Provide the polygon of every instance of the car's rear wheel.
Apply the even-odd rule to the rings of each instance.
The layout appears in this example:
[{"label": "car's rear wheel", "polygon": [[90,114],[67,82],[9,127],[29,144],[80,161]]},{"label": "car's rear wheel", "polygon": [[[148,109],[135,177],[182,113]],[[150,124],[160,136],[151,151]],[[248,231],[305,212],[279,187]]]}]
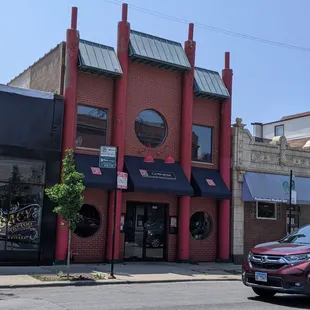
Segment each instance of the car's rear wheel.
[{"label": "car's rear wheel", "polygon": [[252,288],[254,292],[255,293],[259,296],[263,298],[269,298],[273,297],[276,293],[272,291],[264,289],[258,288]]}]

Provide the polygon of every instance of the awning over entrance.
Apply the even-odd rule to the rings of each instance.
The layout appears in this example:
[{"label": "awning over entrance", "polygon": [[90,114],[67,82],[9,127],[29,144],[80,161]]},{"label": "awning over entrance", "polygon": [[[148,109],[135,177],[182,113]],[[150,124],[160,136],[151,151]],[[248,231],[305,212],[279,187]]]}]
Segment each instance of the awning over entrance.
[{"label": "awning over entrance", "polygon": [[[290,183],[289,175],[263,174],[261,173],[247,172],[244,174],[244,178],[242,192],[242,201],[260,201],[285,203],[289,203],[289,181]],[[310,204],[310,178],[295,177],[295,189],[297,193],[297,204]]]},{"label": "awning over entrance", "polygon": [[207,197],[221,199],[231,199],[231,193],[225,184],[218,170],[193,167],[192,170],[192,175],[191,182],[195,192],[195,196],[202,197]]},{"label": "awning over entrance", "polygon": [[260,201],[286,203],[289,201],[289,176],[278,175],[272,174],[266,174],[250,172],[246,172],[243,177],[242,200],[245,201]]},{"label": "awning over entrance", "polygon": [[181,167],[176,163],[166,163],[162,160],[156,159],[154,163],[145,163],[143,157],[125,156],[125,169],[128,174],[128,191],[162,193],[172,194],[180,196],[193,196],[194,192],[185,175]]},{"label": "awning over entrance", "polygon": [[101,169],[98,167],[99,163],[99,156],[82,154],[75,154],[75,163],[77,171],[84,174],[85,178],[84,178],[83,182],[86,187],[93,188],[99,188],[109,190],[111,190],[115,188],[116,173],[116,169]]}]

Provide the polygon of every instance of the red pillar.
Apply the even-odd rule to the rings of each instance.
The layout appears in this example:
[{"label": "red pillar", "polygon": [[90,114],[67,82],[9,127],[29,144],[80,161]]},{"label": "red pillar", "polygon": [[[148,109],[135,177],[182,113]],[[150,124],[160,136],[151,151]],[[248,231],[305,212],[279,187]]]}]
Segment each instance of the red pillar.
[{"label": "red pillar", "polygon": [[[230,67],[230,56],[229,52],[225,52],[225,68],[222,72],[222,78],[224,83],[230,94],[230,98],[225,99],[221,104],[220,134],[220,154],[219,165],[220,173],[226,185],[230,190],[231,186],[230,172],[231,160],[231,107],[232,85],[232,77],[233,73]],[[218,258],[223,261],[229,260],[230,256],[230,200],[221,200],[219,206],[219,237]]]},{"label": "red pillar", "polygon": [[[65,101],[64,112],[64,117],[63,140],[62,144],[63,158],[64,158],[66,149],[75,149],[76,116],[76,101],[77,79],[77,64],[78,58],[79,40],[77,28],[77,8],[72,6],[71,21],[71,28],[67,30],[66,39],[66,66],[64,84],[64,97]],[[56,240],[55,249],[55,260],[59,262],[64,261],[67,255],[68,239],[68,229],[60,225],[63,221],[58,215],[57,222]]]},{"label": "red pillar", "polygon": [[[189,30],[188,39],[185,43],[184,49],[191,66],[191,70],[184,73],[183,78],[183,97],[181,117],[181,166],[188,180],[190,181],[191,175],[191,161],[192,139],[192,120],[194,97],[193,87],[194,85],[194,73],[195,53],[196,43],[193,41],[194,25],[189,23]],[[189,259],[189,229],[190,207],[190,197],[184,196],[179,198],[178,227],[179,225],[178,234],[178,260],[181,262],[187,262]]]},{"label": "red pillar", "polygon": [[[123,74],[116,82],[115,94],[114,111],[113,120],[114,118],[113,129],[113,145],[118,147],[119,156],[118,161],[118,170],[123,172],[124,163],[125,147],[126,113],[127,91],[129,52],[130,25],[127,21],[128,9],[128,4],[122,4],[122,19],[118,24],[117,55],[122,68]],[[120,234],[120,225],[122,205],[122,191],[118,189],[117,193],[116,216],[115,246],[114,253],[114,258],[119,260]],[[110,192],[109,215],[108,237],[107,252],[107,259],[111,261],[112,255],[113,223],[114,192]]]}]

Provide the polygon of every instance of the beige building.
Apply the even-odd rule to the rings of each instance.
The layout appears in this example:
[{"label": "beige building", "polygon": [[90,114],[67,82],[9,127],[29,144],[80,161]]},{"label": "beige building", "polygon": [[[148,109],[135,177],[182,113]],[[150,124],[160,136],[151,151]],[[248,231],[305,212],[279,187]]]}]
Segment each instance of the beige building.
[{"label": "beige building", "polygon": [[278,240],[286,235],[289,230],[289,205],[290,171],[292,170],[295,177],[295,188],[297,195],[297,202],[292,208],[291,230],[310,223],[310,142],[305,141],[303,147],[292,147],[284,136],[276,136],[270,141],[258,139],[252,135],[238,117],[232,129],[232,245],[232,253],[234,262],[239,263],[252,247],[260,243]]}]

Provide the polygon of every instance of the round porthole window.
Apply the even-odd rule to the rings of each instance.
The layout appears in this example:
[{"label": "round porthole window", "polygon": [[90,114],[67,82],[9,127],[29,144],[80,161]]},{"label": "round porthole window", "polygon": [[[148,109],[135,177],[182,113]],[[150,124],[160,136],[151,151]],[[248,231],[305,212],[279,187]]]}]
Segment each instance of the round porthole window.
[{"label": "round porthole window", "polygon": [[207,238],[211,234],[212,230],[212,221],[211,217],[207,214],[201,211],[198,211],[193,214],[190,219],[190,232],[193,238],[197,240],[203,240]]},{"label": "round porthole window", "polygon": [[155,148],[161,145],[165,141],[167,134],[167,127],[166,122],[160,114],[154,110],[145,110],[140,113],[136,118],[135,123],[135,132],[138,139],[142,144],[146,146],[151,148]]},{"label": "round porthole window", "polygon": [[80,211],[80,214],[82,217],[81,221],[77,224],[75,231],[76,235],[83,238],[87,238],[93,236],[98,230],[100,226],[100,215],[96,208],[91,205],[87,204],[83,204],[83,205]]}]

